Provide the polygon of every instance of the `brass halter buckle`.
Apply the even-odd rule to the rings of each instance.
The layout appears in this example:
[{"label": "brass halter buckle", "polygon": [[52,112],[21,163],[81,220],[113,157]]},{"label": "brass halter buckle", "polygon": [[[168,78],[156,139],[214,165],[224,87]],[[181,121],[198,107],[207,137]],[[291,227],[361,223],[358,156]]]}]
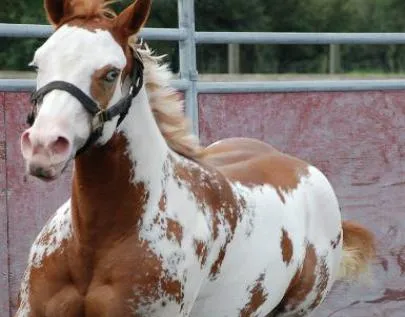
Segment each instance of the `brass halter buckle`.
[{"label": "brass halter buckle", "polygon": [[103,127],[105,122],[108,121],[107,114],[105,110],[100,110],[99,112],[95,114],[92,120],[92,132],[97,132],[101,131]]}]

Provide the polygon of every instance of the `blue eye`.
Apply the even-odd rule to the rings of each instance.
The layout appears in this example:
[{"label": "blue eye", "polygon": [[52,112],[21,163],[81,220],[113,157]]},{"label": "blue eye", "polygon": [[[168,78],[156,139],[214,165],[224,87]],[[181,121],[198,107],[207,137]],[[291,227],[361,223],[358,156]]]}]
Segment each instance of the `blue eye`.
[{"label": "blue eye", "polygon": [[119,71],[117,70],[111,70],[105,75],[104,79],[106,82],[111,83],[116,82],[114,81],[118,78],[119,74]]}]

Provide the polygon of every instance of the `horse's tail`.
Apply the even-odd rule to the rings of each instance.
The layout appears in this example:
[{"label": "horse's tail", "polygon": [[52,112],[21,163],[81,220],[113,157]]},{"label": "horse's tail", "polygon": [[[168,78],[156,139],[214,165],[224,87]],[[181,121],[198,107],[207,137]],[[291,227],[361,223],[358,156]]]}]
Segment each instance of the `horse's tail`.
[{"label": "horse's tail", "polygon": [[360,277],[360,275],[367,272],[370,264],[375,256],[375,243],[374,236],[370,231],[355,223],[350,221],[343,221],[342,225],[343,229],[343,250],[340,268],[339,277],[343,279],[356,279]]}]

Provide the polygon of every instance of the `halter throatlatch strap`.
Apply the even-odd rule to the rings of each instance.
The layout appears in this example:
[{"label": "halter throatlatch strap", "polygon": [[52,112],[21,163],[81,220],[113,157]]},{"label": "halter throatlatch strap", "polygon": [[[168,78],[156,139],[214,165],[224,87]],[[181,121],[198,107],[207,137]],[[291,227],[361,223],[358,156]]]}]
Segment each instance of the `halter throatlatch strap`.
[{"label": "halter throatlatch strap", "polygon": [[84,146],[77,151],[76,155],[77,155],[83,152],[95,142],[102,134],[104,123],[111,120],[119,115],[117,123],[117,127],[120,125],[128,113],[132,103],[132,99],[138,94],[143,84],[143,73],[144,67],[141,57],[137,51],[134,51],[134,57],[135,61],[131,76],[131,83],[128,95],[122,98],[116,103],[107,109],[103,109],[90,97],[79,88],[71,83],[63,81],[54,81],[49,83],[33,93],[31,97],[31,101],[33,105],[33,110],[27,115],[27,122],[31,127],[35,120],[37,113],[37,105],[41,103],[46,94],[54,90],[60,90],[68,92],[71,95],[75,97],[92,117],[92,129],[89,137]]}]

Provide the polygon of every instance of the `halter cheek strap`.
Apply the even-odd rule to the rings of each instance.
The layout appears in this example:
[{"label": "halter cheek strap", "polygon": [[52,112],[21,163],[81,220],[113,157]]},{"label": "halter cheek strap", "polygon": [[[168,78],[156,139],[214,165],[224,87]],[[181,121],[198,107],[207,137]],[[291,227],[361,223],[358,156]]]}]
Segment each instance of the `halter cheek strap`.
[{"label": "halter cheek strap", "polygon": [[132,99],[138,94],[143,85],[143,75],[144,67],[141,57],[138,52],[134,51],[135,61],[131,76],[131,84],[128,95],[120,99],[117,103],[106,109],[101,109],[98,104],[78,87],[68,82],[62,81],[53,81],[49,83],[33,93],[31,99],[33,106],[32,110],[27,117],[27,122],[31,127],[35,120],[37,113],[37,105],[41,103],[46,94],[54,90],[60,90],[65,91],[76,98],[92,117],[91,127],[91,133],[84,146],[77,151],[76,156],[83,152],[96,142],[102,134],[104,123],[111,120],[119,115],[117,127],[122,123],[128,112],[132,103]]}]

